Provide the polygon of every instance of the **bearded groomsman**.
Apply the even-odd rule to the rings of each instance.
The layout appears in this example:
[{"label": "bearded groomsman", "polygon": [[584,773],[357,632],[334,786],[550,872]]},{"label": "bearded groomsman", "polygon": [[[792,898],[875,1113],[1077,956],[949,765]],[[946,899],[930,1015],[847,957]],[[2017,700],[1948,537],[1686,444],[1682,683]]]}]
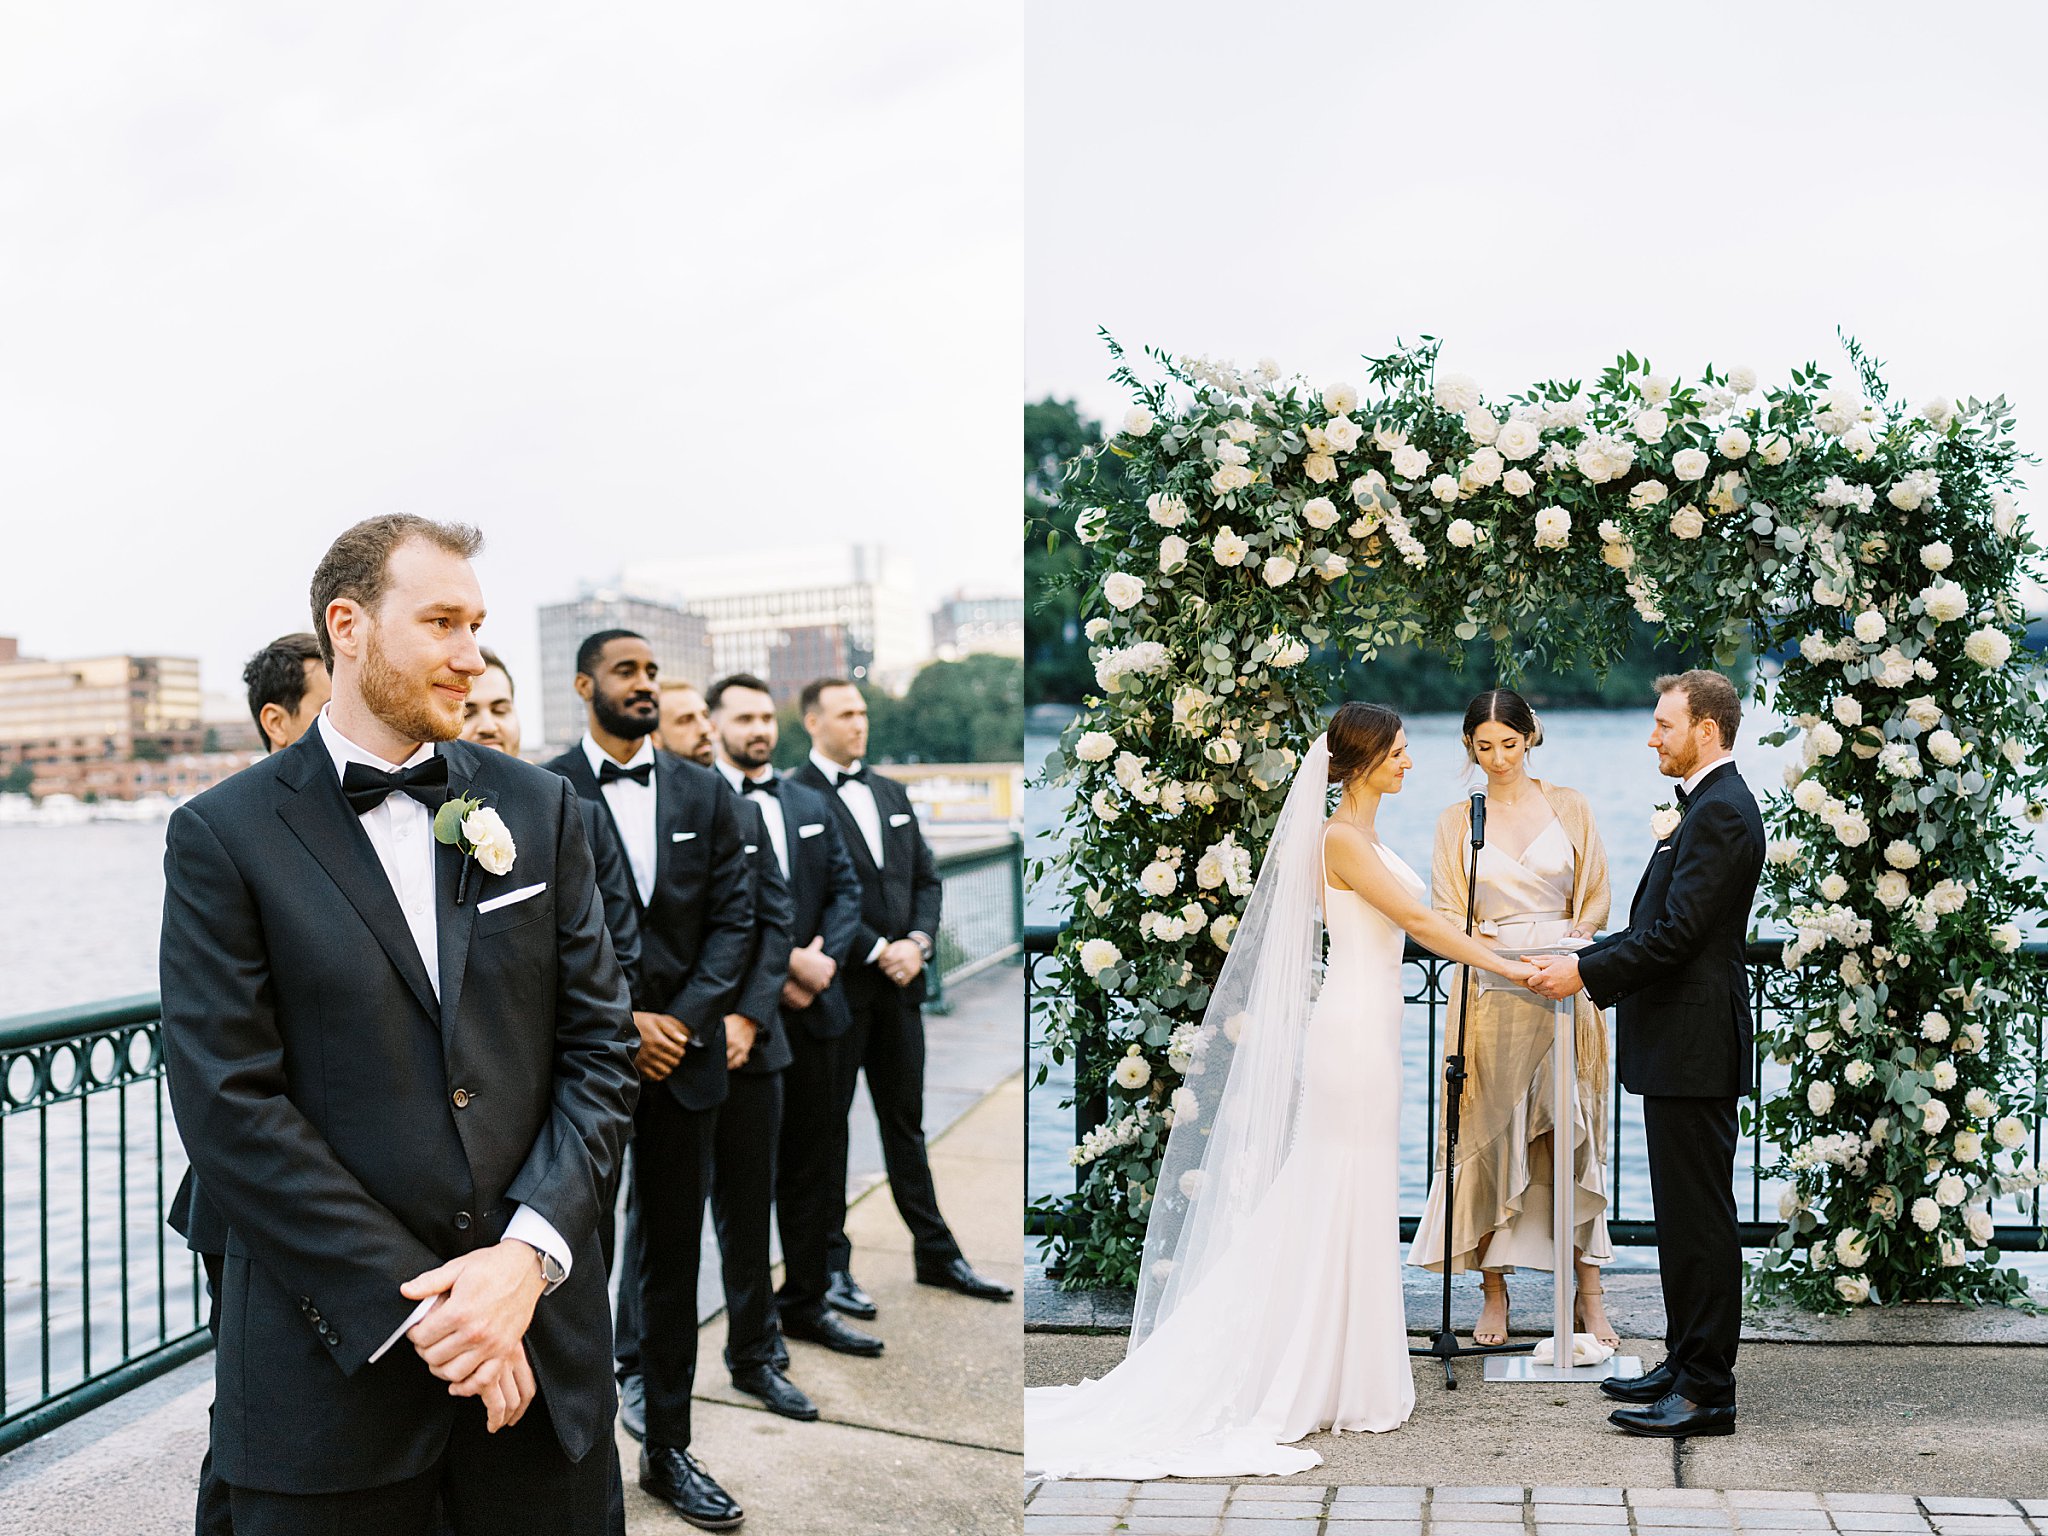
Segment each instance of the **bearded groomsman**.
[{"label": "bearded groomsman", "polygon": [[[943,887],[903,786],[865,766],[869,721],[863,694],[844,679],[819,679],[805,686],[800,703],[813,750],[791,778],[830,796],[863,889],[861,920],[844,988],[854,1023],[841,1056],[837,1089],[841,1116],[850,1113],[857,1072],[864,1070],[877,1119],[892,1197],[913,1238],[917,1281],[992,1301],[1010,1301],[1012,1289],[981,1276],[968,1265],[938,1207],[922,1127],[925,1044],[921,1006],[926,993],[925,968],[934,955]],[[843,1184],[829,1266],[833,1274],[827,1300],[837,1309],[865,1319],[876,1315],[875,1304],[850,1273],[851,1249],[845,1236]]]},{"label": "bearded groomsman", "polygon": [[719,1111],[728,1094],[726,1017],[740,991],[753,947],[753,907],[740,804],[713,771],[656,750],[652,738],[659,726],[659,666],[645,638],[627,630],[604,630],[587,637],[579,647],[574,684],[588,711],[582,742],[548,764],[611,817],[632,871],[641,924],[641,966],[632,1019],[641,1039],[636,1063],[646,1084],[635,1119],[630,1215],[638,1231],[638,1262],[622,1266],[621,1293],[638,1294],[637,1333],[619,1341],[638,1355],[618,1361],[622,1382],[638,1375],[644,1395],[644,1441],[639,1470],[640,1487],[701,1529],[732,1529],[744,1519],[740,1506],[689,1453],[698,1324],[697,1297],[703,1224]]}]

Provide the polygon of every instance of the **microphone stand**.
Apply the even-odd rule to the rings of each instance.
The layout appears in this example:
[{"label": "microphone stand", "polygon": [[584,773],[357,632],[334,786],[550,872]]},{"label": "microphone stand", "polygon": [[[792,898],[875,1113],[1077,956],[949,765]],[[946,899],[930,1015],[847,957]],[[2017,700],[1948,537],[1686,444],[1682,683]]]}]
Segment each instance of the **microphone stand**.
[{"label": "microphone stand", "polygon": [[[1451,1324],[1452,1255],[1455,1221],[1455,1168],[1459,1136],[1462,1091],[1466,1079],[1464,1045],[1472,992],[1472,967],[1462,966],[1461,993],[1455,1043],[1448,1041],[1444,1069],[1445,1095],[1445,1154],[1443,1218],[1442,1291],[1440,1327],[1425,1348],[1410,1347],[1410,1356],[1437,1358],[1443,1365],[1447,1390],[1456,1390],[1455,1359],[1525,1352],[1534,1349],[1534,1343],[1489,1345],[1461,1345]],[[1485,794],[1475,792],[1471,798],[1471,827],[1465,934],[1471,938],[1476,926],[1477,863],[1485,841]]]}]

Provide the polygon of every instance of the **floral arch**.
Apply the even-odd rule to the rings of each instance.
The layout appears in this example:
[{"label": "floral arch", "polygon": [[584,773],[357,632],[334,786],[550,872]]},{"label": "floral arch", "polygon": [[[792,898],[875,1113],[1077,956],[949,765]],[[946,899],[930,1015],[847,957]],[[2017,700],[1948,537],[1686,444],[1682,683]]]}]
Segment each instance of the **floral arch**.
[{"label": "floral arch", "polygon": [[2017,1299],[2026,1285],[1993,1248],[1991,1201],[2040,1181],[2026,1152],[2039,1103],[2013,986],[2014,914],[2041,910],[2042,883],[2018,873],[2048,780],[2039,659],[2022,649],[2021,583],[2040,566],[2013,499],[2020,462],[2005,401],[1902,405],[1852,340],[1856,383],[1837,383],[1811,365],[1768,391],[1746,367],[1678,382],[1625,355],[1589,388],[1553,380],[1490,404],[1472,380],[1436,370],[1436,342],[1369,361],[1368,392],[1150,352],[1159,377],[1144,382],[1110,342],[1135,403],[1104,445],[1069,464],[1061,494],[1089,551],[1084,605],[1099,691],[1064,735],[1046,777],[1073,791],[1058,854],[1039,869],[1072,899],[1042,1037],[1057,1059],[1078,1058],[1080,1096],[1106,1095],[1109,1117],[1074,1150],[1078,1193],[1043,1210],[1063,1284],[1133,1284],[1148,1211],[1159,1161],[1172,1115],[1208,1112],[1188,1078],[1202,1048],[1200,1018],[1298,756],[1319,727],[1323,688],[1304,675],[1314,648],[1455,647],[1485,630],[1502,642],[1502,674],[1617,659],[1632,611],[1678,643],[1721,657],[1797,647],[1775,684],[1772,704],[1803,733],[1803,768],[1764,805],[1772,842],[1759,906],[1784,924],[1804,1003],[1763,1045],[1792,1071],[1793,1089],[1761,1106],[1791,1189],[1759,1282],[1813,1308],[1922,1298]]}]

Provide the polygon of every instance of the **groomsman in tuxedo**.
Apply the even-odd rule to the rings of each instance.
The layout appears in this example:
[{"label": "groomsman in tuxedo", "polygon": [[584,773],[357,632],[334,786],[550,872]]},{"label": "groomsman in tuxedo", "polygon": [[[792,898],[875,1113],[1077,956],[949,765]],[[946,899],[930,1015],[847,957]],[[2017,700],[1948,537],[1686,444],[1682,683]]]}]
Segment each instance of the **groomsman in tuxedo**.
[{"label": "groomsman in tuxedo", "polygon": [[1761,814],[1732,757],[1742,709],[1732,683],[1710,671],[1660,678],[1650,744],[1663,774],[1678,781],[1679,826],[1654,849],[1631,905],[1628,927],[1575,954],[1542,962],[1531,989],[1555,999],[1584,989],[1599,1007],[1615,1007],[1618,1073],[1623,1087],[1641,1096],[1667,1322],[1665,1361],[1637,1380],[1601,1382],[1604,1393],[1633,1406],[1611,1412],[1610,1421],[1631,1434],[1663,1438],[1731,1434],[1736,1423],[1734,1370],[1741,1316],[1741,1262],[1733,1179],[1739,1098],[1754,1091],[1754,1043],[1745,964],[1746,932],[1766,847]]},{"label": "groomsman in tuxedo", "polygon": [[[1012,1289],[985,1278],[969,1267],[939,1209],[922,1129],[925,1044],[921,1006],[926,992],[925,968],[934,955],[942,891],[934,859],[902,786],[865,766],[869,719],[863,694],[843,679],[820,679],[805,686],[800,702],[813,750],[790,778],[829,796],[863,888],[861,921],[843,985],[853,1021],[841,1059],[837,1088],[841,1115],[850,1113],[857,1072],[864,1071],[877,1117],[892,1197],[913,1238],[916,1279],[990,1301],[1010,1301]],[[850,1272],[851,1248],[845,1236],[843,1186],[829,1261],[829,1304],[856,1317],[872,1318],[878,1309]]]},{"label": "groomsman in tuxedo", "polygon": [[659,666],[645,638],[625,630],[603,630],[579,646],[574,684],[588,711],[583,740],[548,765],[609,816],[627,855],[640,915],[641,959],[632,1019],[641,1039],[636,1063],[646,1084],[636,1113],[629,1211],[638,1239],[627,1242],[621,1293],[638,1299],[631,1318],[621,1317],[618,1368],[623,1383],[639,1377],[644,1405],[644,1433],[639,1485],[700,1529],[732,1529],[744,1518],[739,1505],[690,1454],[700,1251],[720,1107],[728,1096],[726,1019],[740,993],[753,948],[754,912],[741,805],[713,771],[656,750],[653,738],[659,724]]},{"label": "groomsman in tuxedo", "polygon": [[[440,1503],[458,1536],[525,1528],[590,1534],[610,1528],[618,1487],[611,1381],[591,1363],[610,1332],[596,1232],[601,1191],[614,1174],[634,1100],[627,989],[604,932],[588,849],[568,791],[539,770],[459,742],[462,700],[483,666],[473,636],[485,613],[470,561],[481,544],[473,529],[394,514],[349,528],[322,558],[311,588],[333,699],[299,741],[182,806],[168,824],[161,985],[167,1086],[202,1189],[225,1218],[213,1454],[243,1536],[328,1530],[427,1533]],[[434,838],[434,813],[457,798],[473,802],[466,847]]]},{"label": "groomsman in tuxedo", "polygon": [[[758,1125],[755,1145],[721,1150],[715,1206],[721,1198],[720,1233],[746,1237],[766,1295],[769,1205],[777,1205],[787,1280],[769,1308],[788,1334],[848,1354],[877,1356],[882,1342],[846,1324],[825,1307],[827,1245],[843,1205],[846,1185],[846,1115],[837,1105],[834,1046],[852,1024],[836,977],[853,943],[859,915],[859,880],[840,840],[829,805],[815,793],[776,774],[771,763],[779,735],[775,702],[762,680],[742,673],[715,683],[708,697],[722,774],[758,809],[791,892],[794,912],[774,1007],[780,1048],[779,1115]],[[787,1351],[779,1335],[759,1341],[762,1359],[787,1363]]]},{"label": "groomsman in tuxedo", "polygon": [[[250,657],[243,674],[249,711],[269,754],[293,745],[310,727],[331,696],[330,676],[315,635],[299,631],[279,637]],[[219,1210],[199,1194],[188,1166],[171,1203],[167,1223],[187,1240],[188,1248],[199,1255],[206,1274],[209,1298],[208,1327],[218,1345],[221,1272],[225,1253],[226,1223]],[[210,1443],[202,1459],[195,1524],[199,1536],[226,1536],[233,1531],[229,1491],[215,1473]]]}]

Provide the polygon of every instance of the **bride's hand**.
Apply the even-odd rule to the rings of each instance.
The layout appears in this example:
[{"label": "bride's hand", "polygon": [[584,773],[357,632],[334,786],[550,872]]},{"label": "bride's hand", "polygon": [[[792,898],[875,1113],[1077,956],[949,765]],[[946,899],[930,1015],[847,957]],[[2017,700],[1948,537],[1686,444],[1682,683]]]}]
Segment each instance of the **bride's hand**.
[{"label": "bride's hand", "polygon": [[1520,960],[1509,960],[1504,962],[1504,974],[1508,980],[1517,985],[1527,987],[1531,978],[1537,974],[1537,968],[1529,962]]}]

